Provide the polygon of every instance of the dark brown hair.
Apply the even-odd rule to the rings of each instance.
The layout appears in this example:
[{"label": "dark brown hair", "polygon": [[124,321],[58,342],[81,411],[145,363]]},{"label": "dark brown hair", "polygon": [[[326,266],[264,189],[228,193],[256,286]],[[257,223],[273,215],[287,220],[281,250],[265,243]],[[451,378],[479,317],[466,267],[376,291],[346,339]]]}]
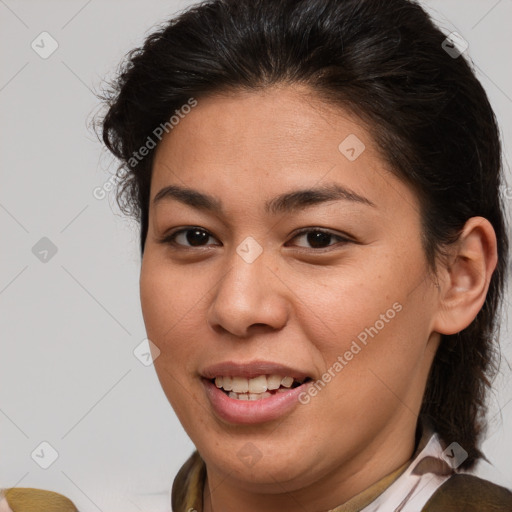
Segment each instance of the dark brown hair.
[{"label": "dark brown hair", "polygon": [[461,467],[470,469],[481,454],[478,445],[485,428],[486,393],[497,368],[498,309],[502,298],[508,250],[508,244],[501,193],[502,171],[500,138],[495,117],[483,87],[476,78],[466,57],[448,52],[444,34],[416,2],[404,0],[214,0],[198,3],[154,31],[141,46],[129,52],[114,82],[102,97],[108,109],[102,121],[102,137],[109,150],[121,161],[118,201],[123,211],[134,215],[140,221],[142,254],[147,232],[150,184],[154,149],[144,158],[134,157],[155,135],[155,129],[169,121],[169,117],[188,102],[219,91],[253,90],[277,84],[308,84],[326,101],[356,113],[369,127],[374,138],[396,175],[415,189],[420,201],[425,253],[431,269],[435,271],[437,258],[455,241],[468,218],[481,215],[490,221],[497,235],[499,260],[484,305],[470,326],[455,335],[443,336],[428,379],[421,411],[448,443],[456,441],[469,453]]}]

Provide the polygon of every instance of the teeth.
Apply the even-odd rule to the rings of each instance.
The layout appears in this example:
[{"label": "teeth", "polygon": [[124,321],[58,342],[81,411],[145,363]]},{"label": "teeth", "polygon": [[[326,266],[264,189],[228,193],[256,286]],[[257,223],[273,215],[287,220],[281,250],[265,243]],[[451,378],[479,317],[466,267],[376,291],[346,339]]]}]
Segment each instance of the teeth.
[{"label": "teeth", "polygon": [[223,389],[227,391],[231,391],[233,388],[233,381],[232,377],[228,376],[224,376],[226,377],[222,377],[222,381],[223,381],[222,385]]},{"label": "teeth", "polygon": [[260,399],[261,395],[272,395],[266,391],[272,391],[281,390],[278,388],[291,388],[294,382],[294,378],[290,376],[283,377],[279,375],[261,375],[251,379],[242,377],[224,376],[215,377],[215,383],[216,387],[221,388],[226,391],[228,391],[231,398],[254,400]]},{"label": "teeth", "polygon": [[231,391],[228,395],[230,398],[239,400],[254,401],[260,400],[272,396],[271,393],[267,392],[259,393],[240,393],[240,394]]},{"label": "teeth", "polygon": [[291,377],[284,377],[281,382],[281,385],[287,388],[289,388],[292,386],[294,379]]},{"label": "teeth", "polygon": [[275,390],[279,388],[281,384],[282,377],[278,375],[270,375],[267,379],[267,388],[270,390]]},{"label": "teeth", "polygon": [[237,393],[247,393],[249,390],[249,383],[248,379],[241,377],[233,377],[232,380],[232,391],[236,392]]},{"label": "teeth", "polygon": [[262,375],[255,378],[249,380],[248,385],[250,394],[251,393],[262,393],[267,391],[267,379],[265,375]]}]

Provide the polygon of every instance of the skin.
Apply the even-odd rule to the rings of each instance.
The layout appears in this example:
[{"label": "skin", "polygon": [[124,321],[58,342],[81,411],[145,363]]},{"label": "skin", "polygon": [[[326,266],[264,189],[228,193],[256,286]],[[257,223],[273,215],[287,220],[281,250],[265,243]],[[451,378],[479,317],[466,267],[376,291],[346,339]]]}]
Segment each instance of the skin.
[{"label": "skin", "polygon": [[[202,211],[170,198],[149,206],[149,227],[140,276],[141,303],[148,336],[162,352],[154,363],[161,385],[183,426],[206,462],[205,512],[301,510],[315,512],[337,507],[408,461],[413,454],[416,423],[427,378],[441,335],[458,332],[471,322],[483,304],[496,260],[496,239],[490,222],[478,216],[469,220],[448,261],[440,263],[436,277],[430,274],[422,246],[418,199],[410,187],[394,176],[361,121],[339,108],[322,102],[307,86],[284,86],[197,99],[199,104],[162,140],[156,152],[151,183],[151,201],[164,186],[181,185],[216,196],[223,204],[224,214]],[[346,352],[357,335],[377,321],[397,301],[403,308],[307,405],[299,405],[280,419],[256,425],[232,425],[214,415],[198,374],[208,365],[225,361],[249,362],[263,358],[303,370],[315,381]],[[295,189],[324,185],[337,183],[370,200],[374,206],[346,200],[332,201],[281,214],[268,214],[262,209],[266,200]],[[173,244],[159,242],[169,231],[199,226],[210,234],[199,247],[190,245],[183,233]],[[262,246],[263,253],[250,265],[236,253],[237,246],[250,235]],[[367,147],[355,161],[349,161],[337,147],[350,134],[355,134]],[[316,249],[304,234],[296,236],[297,229],[323,227],[335,236]],[[250,441],[263,456],[250,468],[236,453]]]},{"label": "skin", "polygon": [[9,506],[7,500],[6,501],[5,497],[0,497],[0,512],[12,512],[12,510]]}]

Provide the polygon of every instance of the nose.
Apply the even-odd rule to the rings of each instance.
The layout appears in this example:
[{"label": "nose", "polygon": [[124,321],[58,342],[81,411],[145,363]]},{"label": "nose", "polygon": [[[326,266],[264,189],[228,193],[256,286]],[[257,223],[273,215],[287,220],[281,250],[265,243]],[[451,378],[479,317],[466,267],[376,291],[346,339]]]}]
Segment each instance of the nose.
[{"label": "nose", "polygon": [[289,290],[278,273],[277,267],[271,268],[264,252],[252,262],[247,261],[235,251],[227,266],[214,291],[211,305],[208,311],[207,320],[209,326],[218,334],[226,331],[239,338],[248,338],[257,331],[272,331],[282,329],[288,321],[290,308],[290,294]]}]

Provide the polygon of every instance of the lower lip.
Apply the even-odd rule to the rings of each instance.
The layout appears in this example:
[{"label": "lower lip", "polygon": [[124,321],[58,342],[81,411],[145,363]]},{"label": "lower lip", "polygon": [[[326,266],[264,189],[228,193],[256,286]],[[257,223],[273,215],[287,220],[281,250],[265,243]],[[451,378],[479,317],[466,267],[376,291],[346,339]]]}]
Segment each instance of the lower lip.
[{"label": "lower lip", "polygon": [[201,379],[205,388],[207,396],[216,414],[222,419],[228,422],[238,424],[253,424],[271,421],[279,418],[288,413],[299,404],[298,396],[305,390],[309,383],[303,384],[295,388],[273,394],[269,397],[257,400],[240,400],[231,398],[209,380]]}]

